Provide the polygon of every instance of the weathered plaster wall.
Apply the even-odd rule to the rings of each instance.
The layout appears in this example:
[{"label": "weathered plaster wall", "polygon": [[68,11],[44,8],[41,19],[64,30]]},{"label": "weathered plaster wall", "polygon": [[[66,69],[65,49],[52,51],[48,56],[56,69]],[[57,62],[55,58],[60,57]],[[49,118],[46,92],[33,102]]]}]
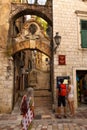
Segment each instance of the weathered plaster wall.
[{"label": "weathered plaster wall", "polygon": [[7,56],[6,53],[6,47],[8,38],[9,22],[9,15],[11,6],[10,5],[10,0],[0,0],[0,113],[7,112],[5,113],[11,112],[12,106],[12,102],[13,96],[12,98],[13,88],[13,68],[12,59],[9,58],[9,61]]}]

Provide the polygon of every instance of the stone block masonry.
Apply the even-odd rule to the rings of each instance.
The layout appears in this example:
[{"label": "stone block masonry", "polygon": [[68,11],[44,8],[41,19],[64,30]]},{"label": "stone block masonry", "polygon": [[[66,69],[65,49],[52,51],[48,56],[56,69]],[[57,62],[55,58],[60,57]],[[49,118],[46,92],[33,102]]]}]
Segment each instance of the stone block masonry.
[{"label": "stone block masonry", "polygon": [[[57,1],[53,1],[53,34],[55,35],[56,32],[59,32],[59,34],[61,37],[61,42],[59,48],[58,47],[57,52],[54,56],[54,99],[55,101],[53,102],[56,102],[56,92],[55,94],[56,88],[56,77],[59,76],[65,76],[76,77],[73,74],[73,68],[86,68],[87,71],[87,62],[86,64],[87,56],[87,50],[84,51],[81,49],[79,49],[79,45],[81,47],[81,43],[79,43],[80,39],[79,40],[80,32],[78,29],[78,25],[80,28],[80,24],[78,22],[78,17],[75,12],[77,10],[83,11],[83,12],[87,10],[87,3],[79,0],[72,0],[74,1],[66,0],[61,0]],[[66,57],[66,65],[58,65],[58,55],[65,55]],[[76,79],[72,79],[72,83],[74,83],[74,87],[76,83],[73,81]],[[75,90],[75,98],[76,96],[76,88]],[[86,17],[84,14],[84,19],[86,19]],[[77,104],[77,102],[74,103]]]}]

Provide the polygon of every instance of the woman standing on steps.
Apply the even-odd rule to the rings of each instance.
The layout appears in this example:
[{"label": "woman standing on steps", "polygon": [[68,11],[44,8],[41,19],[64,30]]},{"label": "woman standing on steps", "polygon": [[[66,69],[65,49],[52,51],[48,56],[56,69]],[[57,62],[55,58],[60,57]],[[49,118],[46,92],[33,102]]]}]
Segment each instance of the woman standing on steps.
[{"label": "woman standing on steps", "polygon": [[74,107],[74,87],[71,83],[71,80],[68,81],[69,86],[68,87],[68,102],[70,111],[70,115],[71,117],[74,116],[75,113],[74,110],[75,112]]}]

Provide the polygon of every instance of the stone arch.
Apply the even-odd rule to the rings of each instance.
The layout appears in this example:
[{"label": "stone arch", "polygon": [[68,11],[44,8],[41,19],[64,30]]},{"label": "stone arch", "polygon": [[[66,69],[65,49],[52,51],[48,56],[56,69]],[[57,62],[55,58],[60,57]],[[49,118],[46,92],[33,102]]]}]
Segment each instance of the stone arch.
[{"label": "stone arch", "polygon": [[[9,25],[10,23],[9,30],[9,37],[8,35],[9,40],[8,44],[12,45],[12,47],[13,47],[14,43],[13,45],[12,37],[13,39],[12,33],[12,29],[14,25],[13,22],[14,24],[15,20],[25,15],[36,15],[42,18],[47,21],[50,26],[52,27],[52,16],[51,7],[43,6],[36,5],[20,4],[12,4],[12,8],[9,19]],[[43,53],[46,54],[47,54],[47,55],[50,59],[51,61],[51,50],[49,46],[50,53],[45,51],[45,52],[43,51]],[[25,48],[25,45],[24,48],[23,47],[23,46],[22,44],[22,48],[19,48],[21,49],[17,51],[22,52],[24,51],[24,49],[26,50],[30,49],[29,48],[29,46]],[[15,91],[13,99],[13,103],[15,104],[15,102],[17,99],[18,98],[16,93]],[[21,76],[19,80],[19,78],[18,74],[16,78],[16,76],[14,73],[14,76],[18,83],[18,79],[20,83],[22,79],[23,80]],[[29,42],[28,44],[24,42],[20,43],[23,44],[29,45]],[[16,55],[12,55],[13,57],[15,59],[14,56],[16,56]],[[11,54],[16,54],[16,52],[15,52]],[[42,51],[42,50],[39,49],[39,51]],[[8,47],[9,49],[9,45],[7,45]],[[15,86],[14,84],[14,88],[15,90]],[[51,84],[50,87],[51,88],[52,88]],[[15,47],[17,47],[16,44]],[[20,46],[19,43],[18,45]],[[14,61],[15,64],[15,61],[14,59]],[[52,76],[47,76],[50,77]],[[13,49],[15,48],[13,48],[11,48]],[[50,73],[52,73],[51,71]],[[49,66],[49,63],[48,64]],[[52,69],[51,70],[52,72]],[[13,65],[16,66],[14,65],[16,64]]]},{"label": "stone arch", "polygon": [[[40,5],[36,6],[32,5],[34,6],[30,5],[32,6],[28,5],[28,8],[25,4],[24,6],[22,5],[21,7],[21,5],[17,7],[17,3],[15,7],[14,5],[14,10],[12,9],[9,20],[10,25],[9,28],[9,34],[8,39],[9,37],[8,41],[8,45],[7,46],[9,49],[9,45],[12,46],[12,42],[13,44],[12,39],[14,36],[12,32],[12,28],[14,25],[15,20],[25,15],[34,15],[38,16],[42,18],[46,21],[47,21],[47,22],[52,28],[52,16],[51,16],[49,12],[48,14],[48,8],[43,6],[38,6]],[[13,8],[13,5],[12,6]]]},{"label": "stone arch", "polygon": [[23,5],[23,4],[17,7],[17,3],[16,6],[16,7],[13,5],[11,6],[15,9],[11,11],[10,18],[9,20],[12,21],[14,21],[18,18],[24,15],[30,15],[28,14],[32,15],[36,15],[42,18],[47,21],[50,26],[52,26],[52,14],[51,7],[47,6],[49,7],[45,6],[43,6],[37,5],[38,6],[32,5],[26,5],[28,4]]}]

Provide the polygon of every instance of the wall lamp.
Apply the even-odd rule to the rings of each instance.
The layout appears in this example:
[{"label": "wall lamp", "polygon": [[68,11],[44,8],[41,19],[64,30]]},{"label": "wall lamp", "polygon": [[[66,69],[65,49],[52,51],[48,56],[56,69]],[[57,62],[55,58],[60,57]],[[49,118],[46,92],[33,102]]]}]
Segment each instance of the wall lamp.
[{"label": "wall lamp", "polygon": [[61,35],[60,37],[58,32],[56,32],[56,34],[53,39],[54,41],[54,49],[53,50],[56,54],[56,51],[60,44],[61,40]]}]

